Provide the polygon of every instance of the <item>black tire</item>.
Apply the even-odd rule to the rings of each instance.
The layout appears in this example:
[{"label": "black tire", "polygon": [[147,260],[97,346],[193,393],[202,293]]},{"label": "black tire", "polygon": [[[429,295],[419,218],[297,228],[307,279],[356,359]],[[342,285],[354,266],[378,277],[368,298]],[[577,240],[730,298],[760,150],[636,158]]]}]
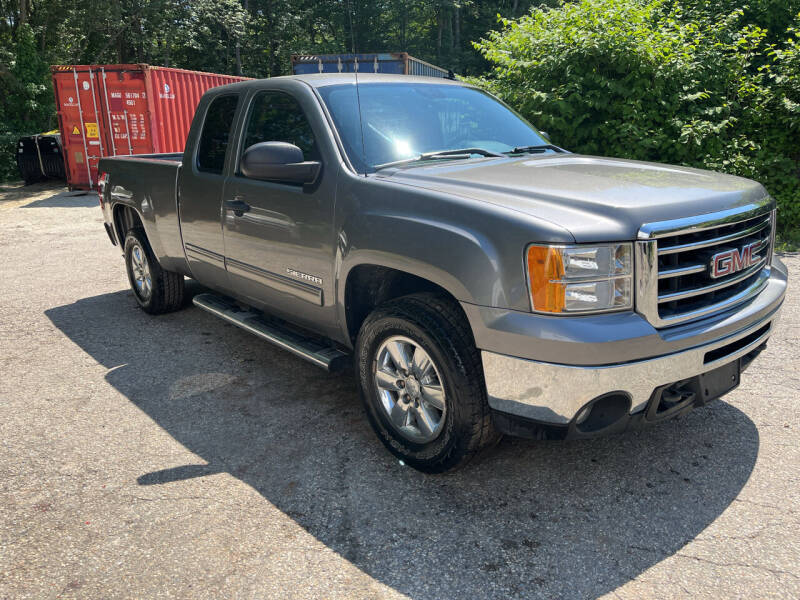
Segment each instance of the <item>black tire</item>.
[{"label": "black tire", "polygon": [[[498,441],[501,436],[493,427],[486,394],[481,360],[468,323],[456,304],[444,296],[431,293],[406,296],[381,305],[365,319],[356,342],[356,367],[361,397],[371,424],[379,438],[390,452],[407,464],[423,472],[440,473],[462,466],[477,454],[482,448]],[[446,407],[438,433],[434,439],[420,443],[407,439],[392,423],[375,379],[379,350],[396,335],[411,340],[431,357],[446,394]]]},{"label": "black tire", "polygon": [[[124,253],[126,270],[133,293],[140,307],[149,314],[160,314],[178,310],[183,306],[184,298],[184,275],[164,270],[160,265],[154,255],[145,234],[142,229],[135,228],[128,230],[125,238]],[[134,253],[137,248],[143,252],[149,272],[149,287],[143,290],[137,284],[134,274]]]}]

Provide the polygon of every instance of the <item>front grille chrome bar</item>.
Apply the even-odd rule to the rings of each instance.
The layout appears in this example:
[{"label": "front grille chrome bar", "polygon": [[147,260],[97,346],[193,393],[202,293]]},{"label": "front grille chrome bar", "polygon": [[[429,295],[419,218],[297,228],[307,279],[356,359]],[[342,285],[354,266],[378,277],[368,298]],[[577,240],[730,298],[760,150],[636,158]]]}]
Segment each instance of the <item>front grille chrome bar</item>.
[{"label": "front grille chrome bar", "polygon": [[760,215],[769,213],[775,206],[774,200],[767,196],[761,200],[738,207],[719,212],[703,214],[685,218],[644,224],[640,229],[637,236],[639,240],[647,240],[698,232],[728,225],[755,218]]},{"label": "front grille chrome bar", "polygon": [[[763,200],[728,210],[681,219],[644,224],[638,232],[638,241],[634,245],[636,311],[647,319],[654,327],[661,328],[703,318],[727,310],[752,298],[763,290],[769,279],[775,227],[775,202],[766,196]],[[749,237],[761,241],[750,250],[758,262],[746,270],[716,281],[704,273],[710,271],[710,257],[717,246],[722,250],[736,247],[736,240],[744,240]],[[735,230],[729,233],[724,232],[728,226]]]},{"label": "front grille chrome bar", "polygon": [[712,239],[661,248],[658,251],[659,256],[720,245],[750,236],[763,230],[770,226],[771,220],[768,218],[763,221],[742,231],[721,236]]},{"label": "front grille chrome bar", "polygon": [[740,282],[751,276],[764,266],[766,259],[762,258],[759,262],[734,277],[729,278],[714,284],[680,292],[658,295],[658,303],[664,303],[689,298],[723,289]]},{"label": "front grille chrome bar", "polygon": [[703,272],[709,267],[704,264],[694,264],[688,266],[680,267],[672,269],[659,271],[658,279],[663,279],[686,275]]}]

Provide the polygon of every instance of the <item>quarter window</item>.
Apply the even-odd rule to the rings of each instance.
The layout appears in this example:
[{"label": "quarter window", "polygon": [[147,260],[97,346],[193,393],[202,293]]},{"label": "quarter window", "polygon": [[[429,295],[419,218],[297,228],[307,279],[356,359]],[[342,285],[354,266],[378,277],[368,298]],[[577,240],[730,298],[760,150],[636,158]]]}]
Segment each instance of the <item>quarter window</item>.
[{"label": "quarter window", "polygon": [[221,174],[223,170],[227,151],[231,135],[234,118],[239,97],[235,95],[224,95],[214,99],[208,108],[200,139],[197,160],[197,166],[200,171]]}]

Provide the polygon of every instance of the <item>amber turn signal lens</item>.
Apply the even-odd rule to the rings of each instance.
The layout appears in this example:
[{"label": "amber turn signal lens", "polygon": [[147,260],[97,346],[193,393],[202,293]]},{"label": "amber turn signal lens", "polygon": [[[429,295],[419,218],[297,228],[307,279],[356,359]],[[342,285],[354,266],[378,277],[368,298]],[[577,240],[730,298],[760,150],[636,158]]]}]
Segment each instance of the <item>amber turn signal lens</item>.
[{"label": "amber turn signal lens", "polygon": [[564,311],[565,299],[564,267],[562,255],[556,247],[531,245],[528,250],[527,259],[528,273],[533,309],[538,311],[559,313]]}]

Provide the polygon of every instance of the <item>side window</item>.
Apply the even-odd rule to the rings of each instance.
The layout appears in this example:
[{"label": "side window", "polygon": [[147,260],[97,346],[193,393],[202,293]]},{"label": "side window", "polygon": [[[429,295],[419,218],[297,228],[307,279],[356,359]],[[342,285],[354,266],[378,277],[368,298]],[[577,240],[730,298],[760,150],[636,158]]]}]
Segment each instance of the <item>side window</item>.
[{"label": "side window", "polygon": [[226,95],[215,98],[208,109],[200,138],[197,159],[197,167],[200,171],[221,174],[224,167],[225,158],[230,139],[238,99],[237,95]]},{"label": "side window", "polygon": [[305,160],[319,160],[319,153],[311,127],[299,103],[286,93],[269,91],[259,93],[253,100],[250,111],[242,151],[257,143],[271,141],[287,142],[295,145],[301,149]]}]

